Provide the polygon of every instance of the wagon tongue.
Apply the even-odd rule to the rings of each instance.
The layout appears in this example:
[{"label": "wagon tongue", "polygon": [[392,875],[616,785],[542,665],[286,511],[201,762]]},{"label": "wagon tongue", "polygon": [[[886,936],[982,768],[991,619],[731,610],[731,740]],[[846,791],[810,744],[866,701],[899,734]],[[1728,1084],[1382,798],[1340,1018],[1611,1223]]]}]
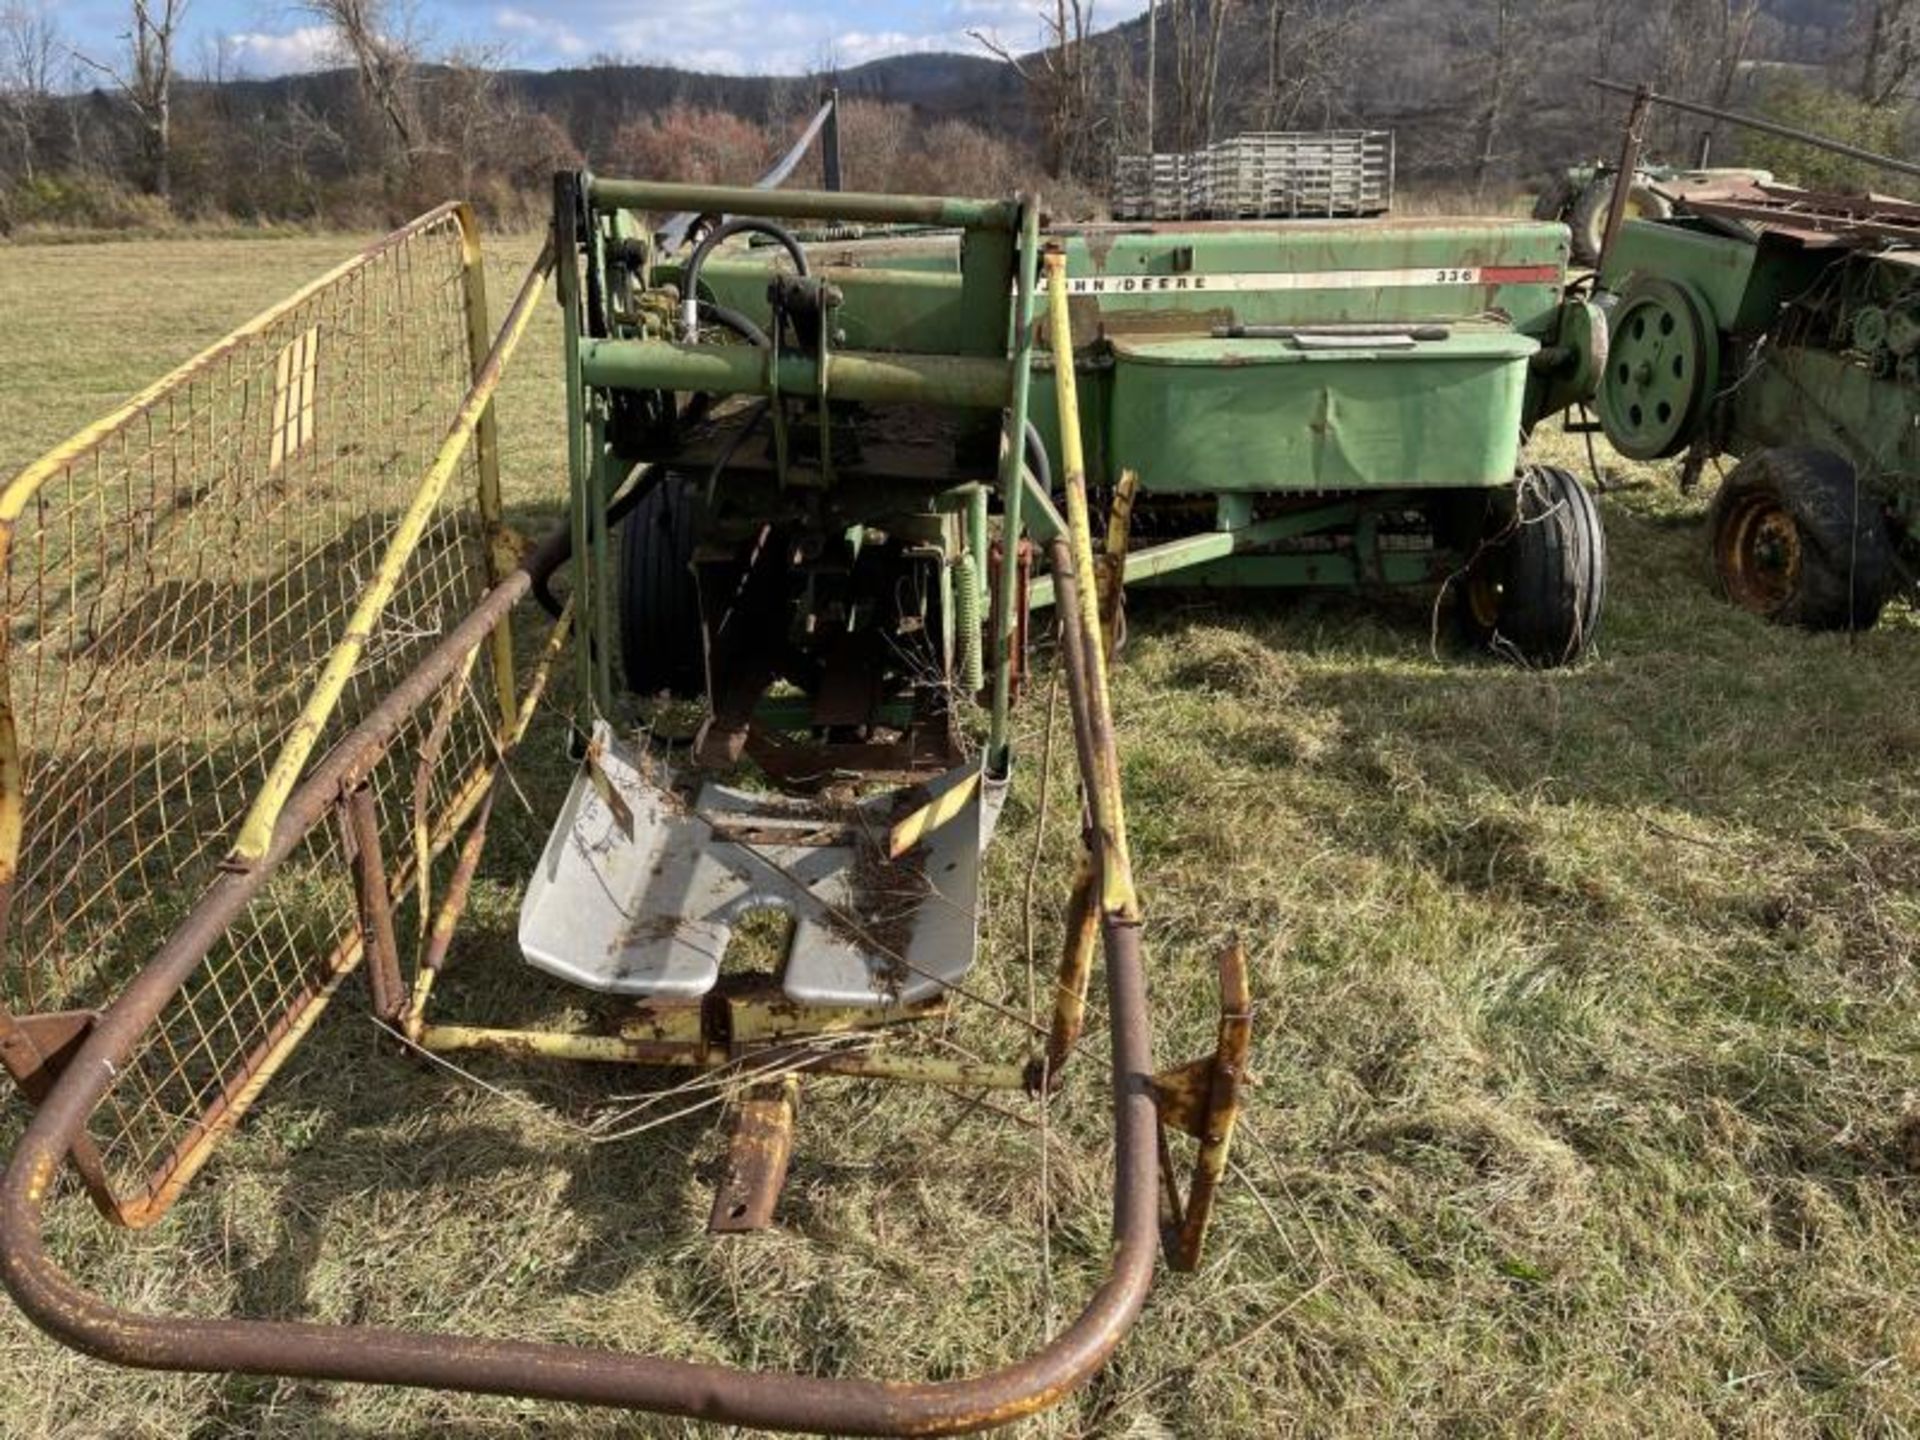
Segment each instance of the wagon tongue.
[{"label": "wagon tongue", "polygon": [[598,991],[660,999],[699,997],[713,987],[736,926],[756,911],[781,911],[794,921],[781,986],[795,1002],[825,1005],[905,1004],[936,997],[970,969],[975,951],[980,860],[1004,799],[1006,782],[986,778],[977,764],[958,767],[924,784],[841,804],[756,794],[706,782],[688,799],[658,779],[658,769],[601,724],[523,900],[519,934],[529,964]]}]

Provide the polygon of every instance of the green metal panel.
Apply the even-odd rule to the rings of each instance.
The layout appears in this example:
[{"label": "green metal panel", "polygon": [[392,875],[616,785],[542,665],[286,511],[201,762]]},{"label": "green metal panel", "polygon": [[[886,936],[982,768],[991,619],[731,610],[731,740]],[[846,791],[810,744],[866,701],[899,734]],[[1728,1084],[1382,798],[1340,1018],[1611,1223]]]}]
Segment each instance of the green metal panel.
[{"label": "green metal panel", "polygon": [[[1813,445],[1847,457],[1861,475],[1891,493],[1901,493],[1894,480],[1920,475],[1920,427],[1915,427],[1916,401],[1913,388],[1874,377],[1864,364],[1846,355],[1806,346],[1776,346],[1743,386],[1753,391],[1733,413],[1732,448],[1742,456],[1770,446]],[[1901,495],[1903,509],[1911,509],[1911,498]]]},{"label": "green metal panel", "polygon": [[1623,226],[1599,278],[1603,289],[1622,295],[1636,278],[1644,276],[1686,283],[1706,301],[1718,329],[1733,330],[1743,309],[1758,250],[1751,240],[1675,222],[1630,221]]},{"label": "green metal panel", "polygon": [[1515,468],[1528,359],[1539,347],[1530,338],[1490,326],[1406,349],[1303,350],[1290,341],[1180,339],[1116,341],[1108,405],[1109,465],[1138,471],[1144,490],[1169,492],[1326,490],[1495,486],[1511,481]]},{"label": "green metal panel", "polygon": [[[946,259],[944,272],[828,266],[815,271],[840,288],[846,300],[836,313],[837,324],[846,336],[839,348],[858,350],[891,350],[933,354],[994,353],[981,347],[981,338],[992,324],[1004,332],[1009,297],[1000,297],[991,316],[968,310],[957,265],[957,248]],[[772,254],[756,250],[740,256],[714,257],[702,269],[701,280],[718,302],[753,317],[765,316]],[[678,267],[662,267],[662,277],[677,285],[680,278]]]},{"label": "green metal panel", "polygon": [[1719,330],[1738,335],[1758,334],[1772,325],[1783,303],[1808,292],[1832,260],[1831,253],[1805,247],[1791,237],[1772,233],[1755,239],[1729,233],[1707,221],[1681,218],[1663,221],[1631,221],[1624,226],[1600,276],[1602,288],[1621,295],[1641,275],[1687,283],[1705,298]]},{"label": "green metal panel", "polygon": [[1201,331],[1223,323],[1313,323],[1462,318],[1500,311],[1523,331],[1550,325],[1564,284],[1569,232],[1557,223],[1512,220],[1355,220],[1320,222],[1239,222],[1087,227],[1055,232],[1067,249],[1069,278],[1076,285],[1076,337],[1160,330]]}]

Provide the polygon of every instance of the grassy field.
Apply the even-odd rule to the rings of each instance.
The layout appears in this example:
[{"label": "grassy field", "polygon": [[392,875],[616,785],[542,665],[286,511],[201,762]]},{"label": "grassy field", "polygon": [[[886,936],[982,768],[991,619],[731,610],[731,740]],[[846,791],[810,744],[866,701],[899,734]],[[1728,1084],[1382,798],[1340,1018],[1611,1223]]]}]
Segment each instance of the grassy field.
[{"label": "grassy field", "polygon": [[[1209,1043],[1212,957],[1237,934],[1255,958],[1257,1095],[1204,1269],[1161,1278],[1141,1322],[1094,1386],[1018,1433],[1034,1436],[1905,1435],[1920,1431],[1920,1005],[1913,980],[1920,925],[1920,639],[1907,609],[1855,640],[1771,630],[1717,601],[1704,571],[1699,500],[1603,452],[1613,588],[1597,653],[1570,671],[1532,674],[1434,647],[1426,605],[1319,598],[1138,602],[1115,686],[1142,888],[1160,1062],[1184,1060]],[[496,1094],[383,1047],[350,990],[168,1220],[139,1236],[107,1231],[77,1202],[56,1210],[58,1253],[108,1295],[154,1310],[444,1326],[832,1374],[950,1375],[1020,1354],[1077,1307],[1100,1271],[1106,1234],[1103,1070],[1088,1061],[1047,1114],[824,1081],[810,1087],[778,1233],[722,1242],[701,1233],[720,1144],[712,1110],[606,1145],[588,1130],[641,1086],[637,1076],[478,1066]],[[0,473],[14,467],[350,248],[345,239],[0,249]],[[715,1435],[710,1427],[506,1400],[247,1379],[139,1375],[80,1359],[0,1305],[0,1432],[10,1436]],[[1043,869],[1032,945],[1045,972],[1073,843],[1062,720],[1047,824],[1036,814],[1047,707],[1023,712],[1023,768],[990,876],[990,947],[973,984],[1018,1012],[1034,1003],[1022,890],[1036,846]],[[466,1008],[558,1012],[571,998],[524,979],[512,946],[517,888],[544,834],[544,816],[516,809],[503,825],[447,988]],[[501,400],[511,503],[553,509],[560,483],[556,326],[545,318]],[[983,1054],[1017,1054],[1019,1027],[974,1006],[953,1033]],[[1584,449],[1556,432],[1536,440],[1543,455],[1585,470]],[[530,242],[502,245],[497,300]]]}]

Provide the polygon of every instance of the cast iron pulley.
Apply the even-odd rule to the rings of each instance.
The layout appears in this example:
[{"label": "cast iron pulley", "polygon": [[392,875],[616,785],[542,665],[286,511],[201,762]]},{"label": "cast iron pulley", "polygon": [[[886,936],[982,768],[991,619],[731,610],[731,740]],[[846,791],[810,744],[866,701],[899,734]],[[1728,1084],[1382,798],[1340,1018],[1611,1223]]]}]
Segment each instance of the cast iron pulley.
[{"label": "cast iron pulley", "polygon": [[1696,437],[1719,382],[1719,338],[1703,300],[1689,286],[1673,281],[1643,278],[1631,284],[1615,310],[1610,328],[1610,354],[1597,402],[1605,433],[1616,449],[1632,459],[1651,460],[1677,455]]}]

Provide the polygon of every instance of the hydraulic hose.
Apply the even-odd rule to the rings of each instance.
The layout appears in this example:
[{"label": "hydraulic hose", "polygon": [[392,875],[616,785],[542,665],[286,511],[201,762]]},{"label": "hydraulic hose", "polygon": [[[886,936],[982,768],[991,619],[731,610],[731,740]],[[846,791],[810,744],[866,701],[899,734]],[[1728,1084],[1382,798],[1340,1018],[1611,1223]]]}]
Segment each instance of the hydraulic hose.
[{"label": "hydraulic hose", "polygon": [[[530,576],[530,593],[551,618],[558,619],[562,612],[562,604],[548,587],[554,575],[573,558],[572,526],[563,524],[527,551],[524,565]],[[663,467],[647,466],[637,482],[629,485],[608,504],[605,523],[611,535],[646,494],[656,487],[665,472]]]},{"label": "hydraulic hose", "polygon": [[1024,447],[1028,465],[1042,493],[1052,495],[1052,481],[1050,460],[1041,434],[1034,422],[1030,418],[1025,422],[1024,437]]},{"label": "hydraulic hose", "polygon": [[695,248],[684,267],[681,284],[682,298],[682,325],[689,341],[696,334],[701,303],[698,297],[699,274],[708,257],[719,244],[736,234],[757,233],[771,237],[786,249],[802,276],[810,273],[804,250],[797,239],[785,228],[769,220],[743,217],[727,221],[709,232]]}]

